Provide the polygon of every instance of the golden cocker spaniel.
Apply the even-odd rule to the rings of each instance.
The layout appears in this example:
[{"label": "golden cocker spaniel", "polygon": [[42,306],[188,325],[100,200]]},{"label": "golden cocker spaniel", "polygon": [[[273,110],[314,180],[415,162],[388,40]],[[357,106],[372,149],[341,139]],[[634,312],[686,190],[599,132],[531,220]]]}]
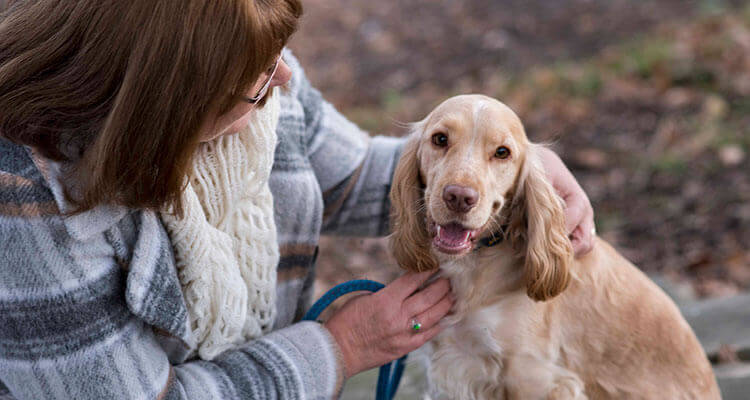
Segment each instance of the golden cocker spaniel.
[{"label": "golden cocker spaniel", "polygon": [[696,337],[671,300],[653,282],[605,242],[596,237],[593,251],[575,260],[564,224],[563,203],[546,179],[539,160],[540,145],[528,141],[522,123],[511,109],[494,99],[478,95],[465,95],[448,99],[415,125],[395,173],[392,191],[393,219],[392,251],[402,268],[421,271],[440,268],[441,274],[450,279],[456,303],[447,328],[432,341],[428,372],[433,398],[445,399],[719,399],[720,395],[712,369]]}]

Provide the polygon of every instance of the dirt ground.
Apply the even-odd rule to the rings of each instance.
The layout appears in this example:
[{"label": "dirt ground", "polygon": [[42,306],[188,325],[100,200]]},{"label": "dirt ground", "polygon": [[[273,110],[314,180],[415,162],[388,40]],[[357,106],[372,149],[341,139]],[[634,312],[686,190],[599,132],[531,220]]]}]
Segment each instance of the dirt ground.
[{"label": "dirt ground", "polygon": [[[371,2],[362,0],[307,0],[302,27],[290,46],[301,60],[312,82],[347,116],[375,134],[404,134],[394,121],[417,121],[443,99],[455,94],[477,92],[499,98],[517,111],[533,141],[551,141],[588,193],[596,210],[598,231],[641,268],[689,284],[698,296],[719,296],[733,294],[750,287],[750,129],[750,6],[740,1],[626,0],[420,0]],[[362,275],[387,282],[397,272],[382,240],[324,239],[319,264],[319,289]]]}]

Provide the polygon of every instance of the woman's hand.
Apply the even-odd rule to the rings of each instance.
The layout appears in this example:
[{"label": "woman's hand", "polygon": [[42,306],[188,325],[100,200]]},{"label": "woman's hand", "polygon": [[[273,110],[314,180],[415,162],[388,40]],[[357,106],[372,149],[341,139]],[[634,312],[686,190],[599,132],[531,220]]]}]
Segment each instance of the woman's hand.
[{"label": "woman's hand", "polygon": [[[334,337],[343,353],[344,373],[347,378],[365,370],[379,366],[396,359],[418,348],[439,333],[443,328],[439,322],[450,310],[454,302],[449,282],[446,278],[439,278],[420,291],[416,290],[435,273],[430,271],[419,273],[408,273],[400,277],[376,293],[359,296],[350,300],[324,324]],[[412,319],[421,323],[421,329],[415,332],[412,328]]]},{"label": "woman's hand", "polygon": [[593,238],[595,234],[593,209],[587,196],[578,183],[559,157],[551,150],[544,148],[541,153],[542,164],[548,178],[557,192],[566,203],[565,210],[566,227],[574,249],[576,257],[586,254],[593,248]]}]

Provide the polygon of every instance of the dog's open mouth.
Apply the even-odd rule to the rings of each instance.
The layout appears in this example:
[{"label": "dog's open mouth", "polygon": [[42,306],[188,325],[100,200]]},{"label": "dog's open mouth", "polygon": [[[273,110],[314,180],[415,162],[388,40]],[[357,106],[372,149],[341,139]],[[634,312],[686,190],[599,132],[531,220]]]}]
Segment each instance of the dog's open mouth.
[{"label": "dog's open mouth", "polygon": [[453,222],[445,225],[434,224],[434,233],[433,244],[437,250],[449,254],[458,254],[463,253],[472,249],[474,241],[478,235],[480,230],[476,229],[469,229],[458,223]]}]

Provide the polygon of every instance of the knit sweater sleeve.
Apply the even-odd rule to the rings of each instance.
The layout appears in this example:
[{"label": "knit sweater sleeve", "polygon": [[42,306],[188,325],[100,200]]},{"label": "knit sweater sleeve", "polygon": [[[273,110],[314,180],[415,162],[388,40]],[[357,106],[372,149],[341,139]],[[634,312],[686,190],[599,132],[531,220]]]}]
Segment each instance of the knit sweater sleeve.
[{"label": "knit sweater sleeve", "polygon": [[319,91],[312,87],[298,61],[288,52],[285,57],[293,72],[291,87],[292,93],[302,106],[305,117],[305,136],[308,158],[320,185],[325,205],[323,227],[323,234],[366,236],[381,236],[387,234],[390,205],[388,198],[393,174],[402,150],[404,139],[381,136],[371,137],[341,114],[333,105],[323,99]]},{"label": "knit sweater sleeve", "polygon": [[[81,240],[72,238],[60,216],[41,217],[0,215],[0,292],[0,397],[22,399],[324,399],[337,397],[342,381],[335,342],[325,328],[314,322],[297,323],[220,355],[212,361],[171,362],[159,337],[163,330],[181,331],[179,297],[171,295],[175,280],[159,268],[152,270],[150,278],[138,263],[169,265],[170,252],[163,233],[156,229],[157,217],[146,212],[125,217],[127,223]],[[128,242],[128,238],[135,238],[130,265],[124,266],[117,262],[119,250],[112,243]],[[118,228],[126,225],[137,228],[138,234]],[[160,321],[179,321],[167,327]]]},{"label": "knit sweater sleeve", "polygon": [[235,351],[227,351],[211,362],[199,361],[185,363],[174,368],[175,374],[163,387],[166,392],[165,398],[186,399],[328,399],[337,397],[343,381],[342,377],[337,375],[339,361],[336,353],[334,340],[328,331],[316,322],[301,322],[276,331]]}]

